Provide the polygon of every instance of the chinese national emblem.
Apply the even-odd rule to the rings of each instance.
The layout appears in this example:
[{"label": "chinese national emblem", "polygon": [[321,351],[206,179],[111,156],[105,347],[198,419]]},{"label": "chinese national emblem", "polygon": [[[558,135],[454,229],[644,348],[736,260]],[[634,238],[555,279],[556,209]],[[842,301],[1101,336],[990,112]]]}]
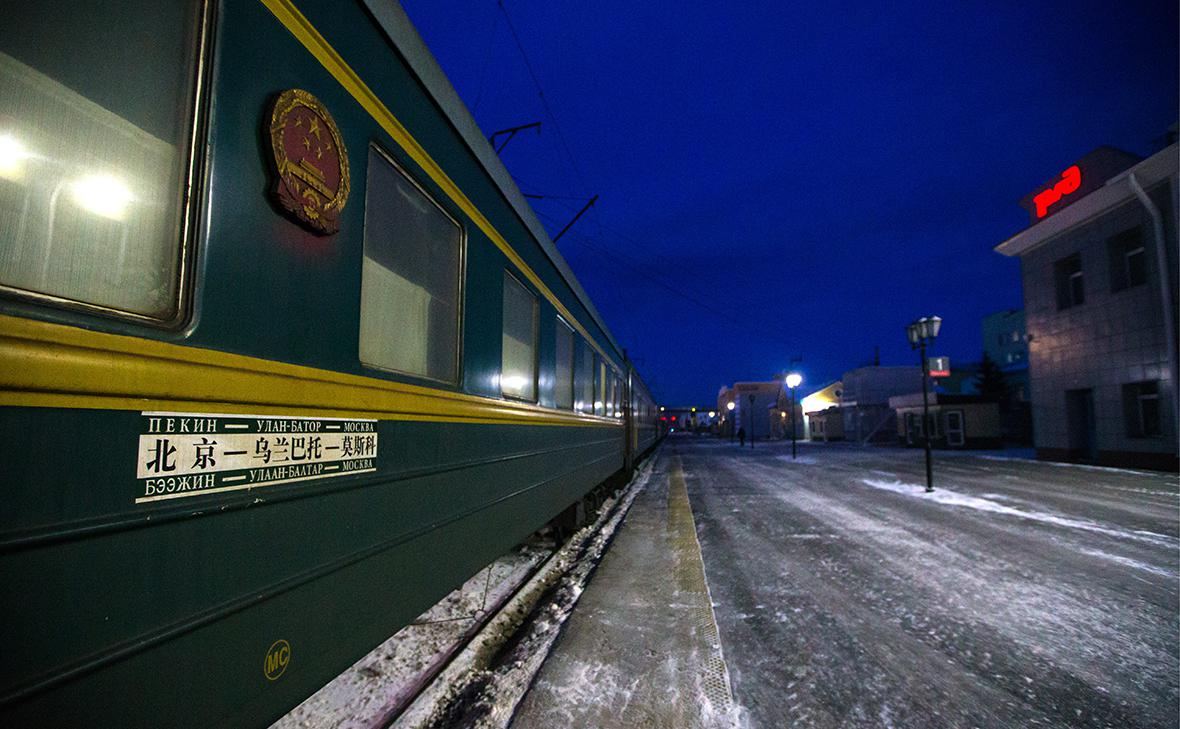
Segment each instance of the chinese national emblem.
[{"label": "chinese national emblem", "polygon": [[276,177],[273,193],[280,206],[299,222],[320,235],[331,235],[339,230],[338,216],[347,202],[350,186],[349,168],[346,148],[333,119],[324,106],[311,94],[300,89],[290,89],[281,93],[275,101],[270,118],[269,135]]}]

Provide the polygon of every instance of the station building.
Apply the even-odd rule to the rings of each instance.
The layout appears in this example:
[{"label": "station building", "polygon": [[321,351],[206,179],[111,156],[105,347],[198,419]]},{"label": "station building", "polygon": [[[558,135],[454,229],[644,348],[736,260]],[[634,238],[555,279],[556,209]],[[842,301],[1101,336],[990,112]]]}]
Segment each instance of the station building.
[{"label": "station building", "polygon": [[1029,394],[1032,402],[1035,448],[1039,458],[1142,468],[1177,470],[1177,212],[1180,206],[1177,196],[1178,146],[1174,143],[1145,160],[1105,146],[1085,156],[1021,201],[1030,214],[1030,226],[995,247],[996,252],[1021,259],[1028,349]]},{"label": "station building", "polygon": [[921,366],[866,366],[845,372],[841,380],[840,412],[842,419],[842,437],[862,443],[875,442],[891,442],[895,439],[896,413],[888,401],[892,396],[921,392],[922,386]]},{"label": "station building", "polygon": [[[743,428],[747,437],[763,440],[774,435],[774,427],[772,423],[772,411],[778,402],[780,394],[784,388],[783,381],[775,380],[766,382],[737,382],[731,387],[722,387],[719,391],[717,401],[717,411],[724,419],[723,434],[732,434]],[[733,403],[733,409],[729,408],[729,403]]]},{"label": "station building", "polygon": [[992,313],[983,318],[981,329],[984,353],[998,366],[1009,389],[1009,395],[1001,404],[1000,411],[1003,437],[1007,442],[1032,445],[1032,422],[1028,357],[1028,346],[1025,313],[1023,309],[1010,309]]},{"label": "station building", "polygon": [[800,405],[804,423],[804,437],[811,440],[824,441],[843,439],[843,422],[839,407],[842,390],[842,382],[837,380],[801,398]]},{"label": "station building", "polygon": [[928,417],[924,425],[930,429],[931,446],[935,448],[998,448],[1002,444],[999,405],[980,396],[958,394],[930,393],[924,407],[922,392],[890,397],[890,406],[897,412],[896,435],[900,445],[915,447],[924,446],[923,411],[928,409]]}]

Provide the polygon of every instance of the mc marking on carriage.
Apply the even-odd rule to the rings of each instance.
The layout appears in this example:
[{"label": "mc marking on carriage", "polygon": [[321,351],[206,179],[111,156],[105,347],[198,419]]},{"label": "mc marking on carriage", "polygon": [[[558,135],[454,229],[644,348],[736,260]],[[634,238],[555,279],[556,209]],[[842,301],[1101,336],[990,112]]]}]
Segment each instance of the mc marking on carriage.
[{"label": "mc marking on carriage", "polygon": [[292,655],[290,643],[284,639],[278,639],[267,650],[264,660],[264,676],[272,682],[282,676],[290,663]]},{"label": "mc marking on carriage", "polygon": [[252,415],[220,415],[143,412],[144,426],[140,435],[136,475],[139,486],[135,504],[376,471],[378,439],[374,420]]}]

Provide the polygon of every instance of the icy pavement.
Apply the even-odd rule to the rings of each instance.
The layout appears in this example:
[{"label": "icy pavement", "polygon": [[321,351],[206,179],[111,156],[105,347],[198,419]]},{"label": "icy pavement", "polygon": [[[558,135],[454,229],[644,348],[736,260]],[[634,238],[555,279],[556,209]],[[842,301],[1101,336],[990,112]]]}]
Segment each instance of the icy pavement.
[{"label": "icy pavement", "polygon": [[681,457],[734,694],[754,727],[1174,727],[1180,723],[1180,498],[1175,474],[1080,468],[1015,459],[935,454],[935,493],[925,494],[922,451],[800,445],[799,460],[791,462],[789,445],[760,443],[753,450],[710,439],[670,438],[664,455]]},{"label": "icy pavement", "polygon": [[668,727],[678,729],[734,727],[740,714],[733,702],[688,497],[679,458],[659,455],[646,488],[638,495],[614,541],[516,713],[512,729],[552,729],[556,727],[610,729]]}]

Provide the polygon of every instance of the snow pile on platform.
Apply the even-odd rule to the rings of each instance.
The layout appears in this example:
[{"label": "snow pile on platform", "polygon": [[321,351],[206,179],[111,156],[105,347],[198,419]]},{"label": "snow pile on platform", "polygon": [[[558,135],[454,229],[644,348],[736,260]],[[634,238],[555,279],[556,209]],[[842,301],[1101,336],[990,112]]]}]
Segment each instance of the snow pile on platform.
[{"label": "snow pile on platform", "polygon": [[862,478],[862,483],[871,487],[907,495],[942,504],[963,507],[1036,521],[1066,528],[1095,532],[1118,538],[1147,542],[1160,545],[1173,546],[1180,544],[1180,540],[1169,536],[1141,530],[1129,530],[1107,527],[1088,521],[1080,520],[1040,511],[1025,511],[989,499],[966,495],[942,488],[926,493],[924,486],[896,481],[885,481]]},{"label": "snow pile on platform", "polygon": [[539,546],[527,545],[496,560],[415,620],[354,664],[274,724],[271,729],[364,729],[388,724],[394,711],[410,699],[453,653],[471,630],[486,618],[486,612],[519,586],[534,568],[548,556],[550,551]]}]

